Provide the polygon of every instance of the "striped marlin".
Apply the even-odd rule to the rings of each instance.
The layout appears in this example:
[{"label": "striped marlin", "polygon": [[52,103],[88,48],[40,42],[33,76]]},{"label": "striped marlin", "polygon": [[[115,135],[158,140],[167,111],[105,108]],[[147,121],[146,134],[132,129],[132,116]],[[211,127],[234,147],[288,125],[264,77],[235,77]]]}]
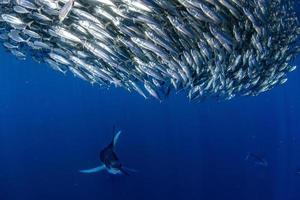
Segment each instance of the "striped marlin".
[{"label": "striped marlin", "polygon": [[121,164],[117,155],[115,152],[115,149],[116,145],[121,133],[123,132],[119,131],[114,135],[113,139],[110,144],[103,149],[100,153],[99,157],[102,164],[94,168],[82,170],[78,171],[81,173],[96,173],[105,170],[109,173],[115,175],[120,174],[127,175],[128,177],[129,173],[126,171],[132,171],[134,172],[136,170],[132,170],[125,167]]}]

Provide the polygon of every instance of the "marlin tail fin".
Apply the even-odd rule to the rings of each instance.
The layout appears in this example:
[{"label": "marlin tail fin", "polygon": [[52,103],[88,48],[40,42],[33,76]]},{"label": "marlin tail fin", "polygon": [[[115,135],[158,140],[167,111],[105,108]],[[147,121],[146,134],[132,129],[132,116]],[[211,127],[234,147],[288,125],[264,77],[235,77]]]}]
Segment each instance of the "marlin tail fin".
[{"label": "marlin tail fin", "polygon": [[127,176],[131,175],[129,174],[132,173],[137,173],[138,171],[134,169],[131,169],[126,167],[122,167],[120,170],[122,173],[123,174]]}]

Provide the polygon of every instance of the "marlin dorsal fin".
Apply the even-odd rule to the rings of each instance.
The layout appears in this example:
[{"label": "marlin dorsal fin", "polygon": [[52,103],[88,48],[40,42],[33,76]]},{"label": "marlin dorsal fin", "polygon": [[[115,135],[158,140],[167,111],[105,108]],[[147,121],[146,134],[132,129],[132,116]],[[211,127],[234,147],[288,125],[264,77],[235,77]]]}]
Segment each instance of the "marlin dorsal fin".
[{"label": "marlin dorsal fin", "polygon": [[115,146],[116,145],[120,135],[122,132],[123,131],[119,131],[114,135],[113,139],[113,143],[112,141],[114,148]]}]

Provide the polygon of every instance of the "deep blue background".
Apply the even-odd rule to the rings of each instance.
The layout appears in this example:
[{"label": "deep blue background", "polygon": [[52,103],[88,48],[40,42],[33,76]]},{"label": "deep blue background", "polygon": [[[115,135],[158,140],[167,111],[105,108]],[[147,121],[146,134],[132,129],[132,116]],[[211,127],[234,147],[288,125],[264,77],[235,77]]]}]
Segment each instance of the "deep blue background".
[{"label": "deep blue background", "polygon": [[[196,104],[190,103],[184,95],[174,95],[163,103],[152,100],[146,100],[135,94],[131,94],[121,89],[106,90],[93,86],[70,75],[62,75],[43,65],[37,64],[29,60],[24,62],[17,60],[0,47],[0,200],[60,200],[64,199],[83,200],[121,200],[199,199],[212,200],[228,199],[235,200],[300,200],[300,175],[295,174],[300,165],[300,68],[290,74],[287,83],[257,97],[244,97],[222,102],[210,101]],[[112,177],[106,173],[87,175],[78,173],[78,169],[93,167],[99,164],[98,155],[101,148],[111,141],[113,125],[123,130],[117,149],[120,158],[125,165],[140,171],[130,177],[118,176]],[[249,151],[265,156],[269,163],[267,168],[257,166],[244,160]],[[296,63],[300,63],[299,58]]]}]

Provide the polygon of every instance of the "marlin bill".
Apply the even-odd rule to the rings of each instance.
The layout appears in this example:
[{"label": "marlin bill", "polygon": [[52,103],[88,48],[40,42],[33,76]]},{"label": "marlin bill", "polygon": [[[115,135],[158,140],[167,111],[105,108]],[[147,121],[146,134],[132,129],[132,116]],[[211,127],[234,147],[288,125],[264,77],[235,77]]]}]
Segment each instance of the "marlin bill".
[{"label": "marlin bill", "polygon": [[54,69],[63,73],[70,73],[93,84],[97,84],[103,87],[121,87],[129,91],[135,91],[145,98],[154,98],[161,101],[172,93],[183,92],[191,101],[200,101],[211,98],[216,99],[231,99],[236,96],[255,96],[287,81],[287,75],[296,69],[292,62],[300,51],[299,43],[300,28],[295,9],[295,0],[154,0],[0,0],[0,42],[6,50],[21,60],[29,58],[41,63],[46,63]]}]

